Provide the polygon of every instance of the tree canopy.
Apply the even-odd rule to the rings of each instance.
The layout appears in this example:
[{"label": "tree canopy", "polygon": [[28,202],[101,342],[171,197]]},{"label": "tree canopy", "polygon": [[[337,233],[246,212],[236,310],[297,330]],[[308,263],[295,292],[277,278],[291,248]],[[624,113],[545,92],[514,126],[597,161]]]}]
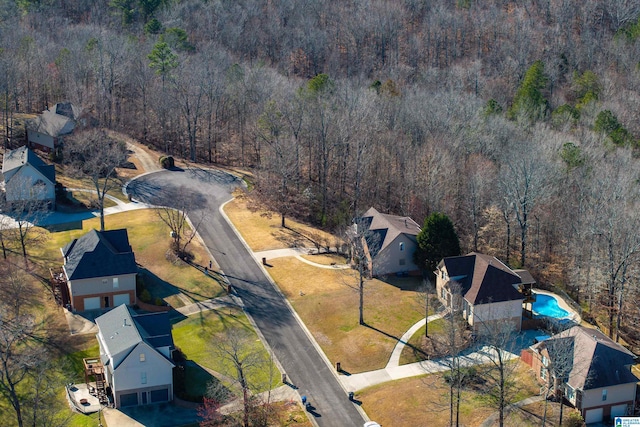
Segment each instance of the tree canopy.
[{"label": "tree canopy", "polygon": [[444,257],[461,255],[460,243],[452,222],[447,215],[441,213],[435,212],[425,219],[422,229],[417,237],[418,247],[414,255],[414,262],[422,269],[430,272],[434,271],[439,261]]}]

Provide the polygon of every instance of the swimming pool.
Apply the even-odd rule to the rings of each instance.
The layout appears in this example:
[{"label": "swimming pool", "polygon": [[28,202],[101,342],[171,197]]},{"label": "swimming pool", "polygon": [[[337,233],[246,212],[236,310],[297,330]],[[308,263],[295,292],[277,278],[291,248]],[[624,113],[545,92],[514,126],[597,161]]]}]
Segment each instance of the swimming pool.
[{"label": "swimming pool", "polygon": [[559,318],[558,319],[567,317],[570,313],[559,306],[556,298],[550,295],[542,294],[534,292],[536,296],[536,301],[532,305],[532,310],[536,315],[555,318]]}]

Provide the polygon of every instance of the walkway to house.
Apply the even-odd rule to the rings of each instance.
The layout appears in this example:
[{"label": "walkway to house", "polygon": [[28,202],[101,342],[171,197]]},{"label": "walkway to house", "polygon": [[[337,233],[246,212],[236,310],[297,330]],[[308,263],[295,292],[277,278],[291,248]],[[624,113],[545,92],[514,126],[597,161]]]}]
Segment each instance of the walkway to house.
[{"label": "walkway to house", "polygon": [[279,249],[253,252],[253,257],[261,263],[263,258],[268,262],[269,259],[293,256],[300,261],[318,268],[333,269],[347,269],[351,266],[347,264],[342,264],[328,265],[316,263],[301,256],[302,255],[307,255],[318,254],[318,251],[314,248],[297,247],[293,248]]},{"label": "walkway to house", "polygon": [[423,319],[419,321],[415,324],[406,332],[403,335],[397,343],[385,368],[385,369],[400,366],[400,358],[403,350],[406,345],[411,338],[421,327],[425,326],[427,322],[431,322],[435,320],[443,317],[443,313],[438,313],[428,317],[427,319]]}]

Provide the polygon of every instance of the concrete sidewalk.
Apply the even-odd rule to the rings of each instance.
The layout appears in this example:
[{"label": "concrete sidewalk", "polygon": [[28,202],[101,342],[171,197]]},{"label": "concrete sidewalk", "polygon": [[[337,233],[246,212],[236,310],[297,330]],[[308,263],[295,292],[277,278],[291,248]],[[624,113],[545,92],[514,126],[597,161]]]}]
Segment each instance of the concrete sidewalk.
[{"label": "concrete sidewalk", "polygon": [[197,313],[203,311],[213,310],[225,307],[239,307],[239,305],[235,302],[231,296],[225,296],[218,298],[197,302],[175,309],[178,312],[186,316]]}]

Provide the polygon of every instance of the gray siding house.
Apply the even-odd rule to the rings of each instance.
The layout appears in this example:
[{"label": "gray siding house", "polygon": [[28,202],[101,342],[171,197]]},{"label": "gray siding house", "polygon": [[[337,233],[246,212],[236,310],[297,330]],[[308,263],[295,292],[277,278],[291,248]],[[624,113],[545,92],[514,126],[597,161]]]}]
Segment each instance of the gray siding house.
[{"label": "gray siding house", "polygon": [[104,231],[91,230],[83,236],[70,242],[61,249],[64,260],[63,273],[69,292],[70,304],[73,311],[81,311],[111,308],[122,304],[131,305],[136,304],[136,279],[137,267],[134,254],[130,245],[126,229]]},{"label": "gray siding house", "polygon": [[417,246],[417,236],[420,231],[420,226],[409,217],[383,214],[372,207],[364,213],[362,217],[355,219],[356,234],[364,237],[363,245],[369,266],[369,270],[373,276],[382,276],[392,274],[405,274],[419,272],[418,268],[413,261],[413,256]]},{"label": "gray siding house", "polygon": [[105,381],[111,389],[114,404],[116,408],[173,401],[173,369],[172,352],[175,348],[172,336],[168,312],[137,314],[127,305],[121,305],[95,319],[99,331],[97,335],[100,349],[100,357],[104,370]]},{"label": "gray siding house", "polygon": [[2,172],[6,198],[8,202],[26,201],[33,200],[42,201],[48,203],[50,207],[55,208],[55,166],[47,164],[32,151],[25,146],[6,152],[3,158]]},{"label": "gray siding house", "polygon": [[75,127],[81,111],[72,104],[68,103],[59,103],[48,109],[43,111],[41,115],[26,122],[26,128],[28,146],[49,152],[53,151],[62,144],[64,136],[72,133]]}]

